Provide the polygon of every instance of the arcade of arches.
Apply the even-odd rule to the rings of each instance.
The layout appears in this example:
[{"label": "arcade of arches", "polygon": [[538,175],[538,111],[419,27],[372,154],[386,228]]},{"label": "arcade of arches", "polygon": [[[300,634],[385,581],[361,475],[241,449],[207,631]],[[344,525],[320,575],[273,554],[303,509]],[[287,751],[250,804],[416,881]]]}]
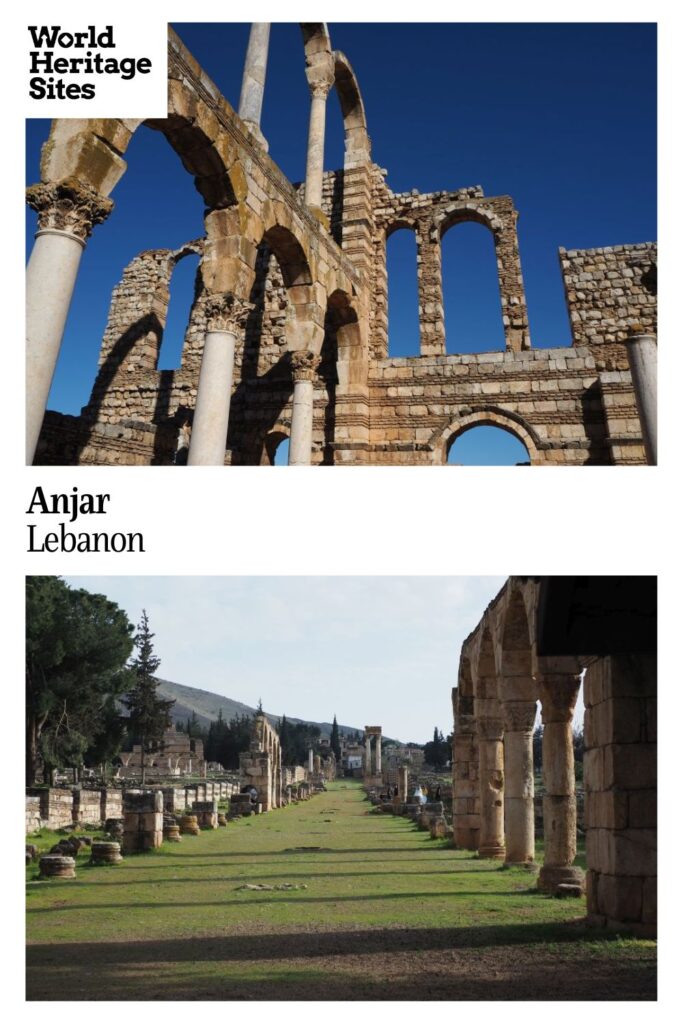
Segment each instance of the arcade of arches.
[{"label": "arcade of arches", "polygon": [[[457,687],[453,691],[453,844],[513,864],[532,864],[535,855],[532,733],[539,708],[543,727],[543,817],[544,859],[538,882],[540,890],[553,893],[559,885],[586,886],[589,922],[654,935],[656,928],[656,599],[654,578],[511,577],[462,646]],[[577,820],[572,719],[583,677],[585,754],[584,758],[586,873],[576,867]]]},{"label": "arcade of arches", "polygon": [[[393,193],[386,182],[386,171],[373,163],[363,101],[347,56],[333,49],[326,25],[303,24],[304,68],[312,97],[305,181],[291,185],[270,157],[259,123],[267,68],[269,25],[252,26],[238,112],[227,101],[170,28],[168,118],[143,124],[162,133],[179,156],[206,205],[204,237],[175,252],[150,249],[127,265],[113,294],[92,395],[78,418],[45,410],[80,260],[87,257],[87,239],[102,221],[117,215],[110,194],[126,169],[124,154],[140,120],[55,120],[42,154],[40,183],[28,189],[28,203],[38,212],[39,228],[27,273],[27,458],[41,464],[270,464],[278,442],[289,436],[289,464],[445,464],[452,438],[476,422],[503,426],[525,444],[531,465],[656,462],[656,247],[651,243],[559,252],[573,339],[568,348],[532,348],[517,237],[517,212],[510,196],[485,196],[480,185],[430,193]],[[492,232],[506,350],[473,354],[446,354],[440,240],[453,225],[473,221]],[[403,226],[415,233],[418,253],[419,356],[388,358],[386,237]],[[179,368],[161,371],[158,362],[174,266],[189,251],[201,259]],[[337,91],[344,121],[345,157],[342,170],[323,171],[326,101],[331,90]]]}]

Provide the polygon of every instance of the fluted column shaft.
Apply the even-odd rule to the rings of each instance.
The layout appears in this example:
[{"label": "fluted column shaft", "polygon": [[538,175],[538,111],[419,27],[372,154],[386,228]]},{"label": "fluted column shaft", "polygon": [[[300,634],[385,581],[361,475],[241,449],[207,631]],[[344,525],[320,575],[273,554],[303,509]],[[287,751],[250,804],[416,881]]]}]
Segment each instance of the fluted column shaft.
[{"label": "fluted column shaft", "polygon": [[311,465],[313,420],[313,384],[320,361],[319,357],[308,351],[292,352],[291,359],[294,386],[290,438],[288,465]]},{"label": "fluted column shaft", "polygon": [[499,718],[487,717],[478,719],[479,745],[480,821],[479,846],[479,856],[500,859],[505,858],[504,815],[504,768],[503,721]]},{"label": "fluted column shaft", "polygon": [[572,866],[576,855],[576,828],[577,824],[572,721],[580,684],[580,676],[576,675],[545,676],[540,683],[543,730],[543,776],[545,792],[543,803],[544,841],[544,863],[539,876],[539,888],[544,891],[553,892],[559,883],[583,883],[583,871]]},{"label": "fluted column shaft", "polygon": [[533,731],[536,709],[536,702],[524,701],[503,703],[505,731],[504,753],[505,788],[504,805],[506,860],[509,864],[533,863],[535,852],[533,751]]},{"label": "fluted column shaft", "polygon": [[27,203],[39,213],[39,228],[26,272],[26,462],[32,465],[62,341],[83,250],[94,225],[104,221],[113,207],[113,202],[75,179],[69,179],[60,183],[34,185],[27,190]]}]

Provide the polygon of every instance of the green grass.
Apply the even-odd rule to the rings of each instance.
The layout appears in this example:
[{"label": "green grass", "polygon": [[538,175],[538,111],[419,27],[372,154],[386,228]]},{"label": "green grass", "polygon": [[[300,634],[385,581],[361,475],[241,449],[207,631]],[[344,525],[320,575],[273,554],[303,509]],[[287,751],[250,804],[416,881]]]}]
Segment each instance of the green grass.
[{"label": "green grass", "polygon": [[[523,869],[500,870],[500,864],[449,847],[445,840],[433,840],[405,819],[371,813],[358,784],[338,781],[326,794],[263,816],[242,819],[196,837],[184,836],[180,844],[167,843],[156,853],[127,857],[119,866],[86,867],[87,854],[79,856],[76,880],[35,881],[36,865],[27,868],[27,941],[36,944],[36,978],[45,979],[46,964],[61,963],[60,984],[69,976],[77,987],[81,961],[87,961],[93,946],[119,951],[121,943],[141,943],[141,962],[146,947],[155,961],[152,970],[132,961],[115,974],[131,999],[136,992],[141,999],[158,983],[162,944],[168,943],[166,961],[174,961],[172,992],[177,990],[190,962],[207,985],[239,977],[254,983],[264,970],[271,980],[279,971],[303,984],[317,973],[311,965],[286,966],[286,948],[263,964],[260,954],[250,964],[230,962],[245,949],[262,950],[263,936],[318,934],[321,951],[346,933],[380,939],[389,947],[403,938],[416,950],[428,943],[465,950],[524,945],[571,957],[642,958],[653,946],[636,940],[600,940],[579,922],[586,909],[583,901],[553,899],[534,891],[535,875]],[[246,883],[304,883],[307,889],[280,892],[239,890]],[[222,942],[220,962],[207,953]],[[58,839],[45,835],[46,848]],[[322,849],[297,852],[302,845]]]}]

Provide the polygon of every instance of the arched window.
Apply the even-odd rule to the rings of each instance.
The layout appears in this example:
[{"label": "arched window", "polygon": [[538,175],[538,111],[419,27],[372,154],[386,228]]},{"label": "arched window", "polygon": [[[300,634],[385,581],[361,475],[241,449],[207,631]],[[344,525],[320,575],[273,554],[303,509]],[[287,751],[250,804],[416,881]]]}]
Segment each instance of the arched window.
[{"label": "arched window", "polygon": [[495,247],[492,233],[486,226],[477,222],[457,223],[443,234],[441,245],[442,279],[446,348],[448,354],[475,353],[505,348],[505,336],[502,316]]},{"label": "arched window", "polygon": [[523,443],[512,433],[502,428],[489,425],[475,425],[457,436],[449,448],[447,461],[449,465],[468,465],[472,466],[493,465],[530,465],[529,452]]},{"label": "arched window", "polygon": [[409,228],[401,227],[396,229],[387,237],[386,254],[388,300],[388,357],[418,356],[420,352],[417,273],[417,244],[414,231]]},{"label": "arched window", "polygon": [[268,435],[265,440],[264,451],[261,464],[277,466],[287,466],[289,453],[289,437],[281,432],[277,431]]},{"label": "arched window", "polygon": [[199,262],[199,254],[189,253],[177,262],[169,283],[169,302],[157,366],[158,370],[177,370],[181,364],[184,340],[195,295],[196,281]]}]

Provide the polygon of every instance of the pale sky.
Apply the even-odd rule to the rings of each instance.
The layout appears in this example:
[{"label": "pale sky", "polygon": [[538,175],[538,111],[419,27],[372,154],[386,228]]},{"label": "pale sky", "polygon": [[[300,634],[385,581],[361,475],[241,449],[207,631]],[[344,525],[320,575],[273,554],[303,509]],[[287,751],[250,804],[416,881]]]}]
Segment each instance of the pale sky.
[{"label": "pale sky", "polygon": [[452,730],[451,687],[456,684],[461,645],[507,577],[218,577],[89,576],[64,578],[70,585],[105,594],[124,609],[135,624],[144,606],[149,616],[162,678],[214,692],[255,706],[261,697],[266,712],[317,721],[331,721],[335,712],[340,723],[362,729],[365,725],[380,724],[385,735],[405,741],[427,742],[437,725],[445,735]]}]

